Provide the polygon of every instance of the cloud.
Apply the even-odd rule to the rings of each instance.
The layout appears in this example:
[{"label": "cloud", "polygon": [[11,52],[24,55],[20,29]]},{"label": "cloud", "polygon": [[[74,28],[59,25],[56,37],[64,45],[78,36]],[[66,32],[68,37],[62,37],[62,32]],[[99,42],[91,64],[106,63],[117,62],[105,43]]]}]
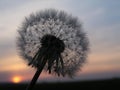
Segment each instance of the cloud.
[{"label": "cloud", "polygon": [[10,72],[0,72],[0,82],[6,82],[10,81],[10,80],[9,76],[10,78],[11,76]]},{"label": "cloud", "polygon": [[120,72],[117,70],[113,70],[115,71],[108,71],[94,72],[82,73],[78,76],[73,79],[77,80],[90,80],[103,79],[109,79],[116,78],[120,78]]},{"label": "cloud", "polygon": [[111,52],[116,52],[114,54],[118,52],[119,52],[120,48],[119,49],[120,39],[119,41],[120,36],[119,33],[120,33],[119,29],[120,27],[120,23],[116,24],[100,27],[102,28],[97,27],[99,28],[94,28],[88,32],[90,41],[91,43],[91,47],[94,53],[95,51],[95,53],[98,52],[102,53],[107,52],[109,54]]},{"label": "cloud", "polygon": [[97,18],[103,15],[104,15],[105,11],[104,8],[96,8],[91,11],[87,11],[83,12],[83,14],[79,16],[83,21],[88,22],[89,22],[96,19]]}]

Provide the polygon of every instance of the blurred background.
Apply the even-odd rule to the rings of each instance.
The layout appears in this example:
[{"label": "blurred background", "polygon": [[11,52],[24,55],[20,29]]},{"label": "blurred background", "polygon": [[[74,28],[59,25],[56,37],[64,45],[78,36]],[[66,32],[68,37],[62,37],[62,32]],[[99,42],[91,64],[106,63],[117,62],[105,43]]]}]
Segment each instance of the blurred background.
[{"label": "blurred background", "polygon": [[67,78],[65,78],[49,75],[45,72],[42,72],[42,73],[39,79],[40,82],[66,81],[69,80],[77,81],[80,80],[98,80],[116,78],[120,78],[120,25],[120,0],[0,0],[0,83],[7,82],[18,83],[27,82],[31,80],[36,70],[32,68],[27,66],[27,64],[19,55],[18,51],[16,47],[16,43],[17,31],[25,17],[26,17],[30,14],[40,10],[43,10],[49,8],[54,8],[59,10],[63,10],[70,14],[79,18],[82,23],[83,27],[83,30],[88,33],[87,34],[90,42],[90,52],[87,59],[87,63],[83,66],[82,70],[78,72],[76,76],[72,79],[65,77]]}]

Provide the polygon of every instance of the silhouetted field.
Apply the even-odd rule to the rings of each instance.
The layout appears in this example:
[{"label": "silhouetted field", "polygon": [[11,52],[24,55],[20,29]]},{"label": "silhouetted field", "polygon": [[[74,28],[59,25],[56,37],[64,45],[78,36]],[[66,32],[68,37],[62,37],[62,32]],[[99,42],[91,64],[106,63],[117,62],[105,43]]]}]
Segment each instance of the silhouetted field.
[{"label": "silhouetted field", "polygon": [[[83,81],[71,82],[67,82],[51,83],[39,83],[38,85],[38,83],[34,86],[34,90],[59,90],[59,89],[61,90],[68,89],[66,90],[71,89],[69,90],[73,89],[76,90],[74,89],[81,90],[92,89],[99,90],[97,89],[105,90],[103,89],[110,90],[108,89],[112,90],[110,89],[115,90],[120,90],[120,79],[112,79],[110,80],[104,80],[88,81]],[[15,84],[7,83],[5,84],[1,83],[0,86],[0,90],[25,90],[28,84]]]}]

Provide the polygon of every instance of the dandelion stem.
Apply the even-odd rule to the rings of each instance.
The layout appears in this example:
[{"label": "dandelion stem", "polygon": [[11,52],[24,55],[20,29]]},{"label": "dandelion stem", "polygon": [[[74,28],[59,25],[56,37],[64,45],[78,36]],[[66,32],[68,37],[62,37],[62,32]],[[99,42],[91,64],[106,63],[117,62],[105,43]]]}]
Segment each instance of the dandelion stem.
[{"label": "dandelion stem", "polygon": [[33,90],[33,88],[37,80],[43,69],[47,61],[48,60],[43,60],[42,64],[43,65],[39,67],[41,68],[38,68],[35,74],[30,83],[26,89],[27,90]]}]

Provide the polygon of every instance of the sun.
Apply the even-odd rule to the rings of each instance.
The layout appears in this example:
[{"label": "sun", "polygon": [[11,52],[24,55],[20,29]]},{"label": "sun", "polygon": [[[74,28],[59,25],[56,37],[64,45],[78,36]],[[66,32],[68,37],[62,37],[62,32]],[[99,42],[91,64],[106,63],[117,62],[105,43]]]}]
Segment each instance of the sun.
[{"label": "sun", "polygon": [[15,83],[20,83],[22,80],[23,79],[19,76],[15,76],[12,78],[12,82]]}]

